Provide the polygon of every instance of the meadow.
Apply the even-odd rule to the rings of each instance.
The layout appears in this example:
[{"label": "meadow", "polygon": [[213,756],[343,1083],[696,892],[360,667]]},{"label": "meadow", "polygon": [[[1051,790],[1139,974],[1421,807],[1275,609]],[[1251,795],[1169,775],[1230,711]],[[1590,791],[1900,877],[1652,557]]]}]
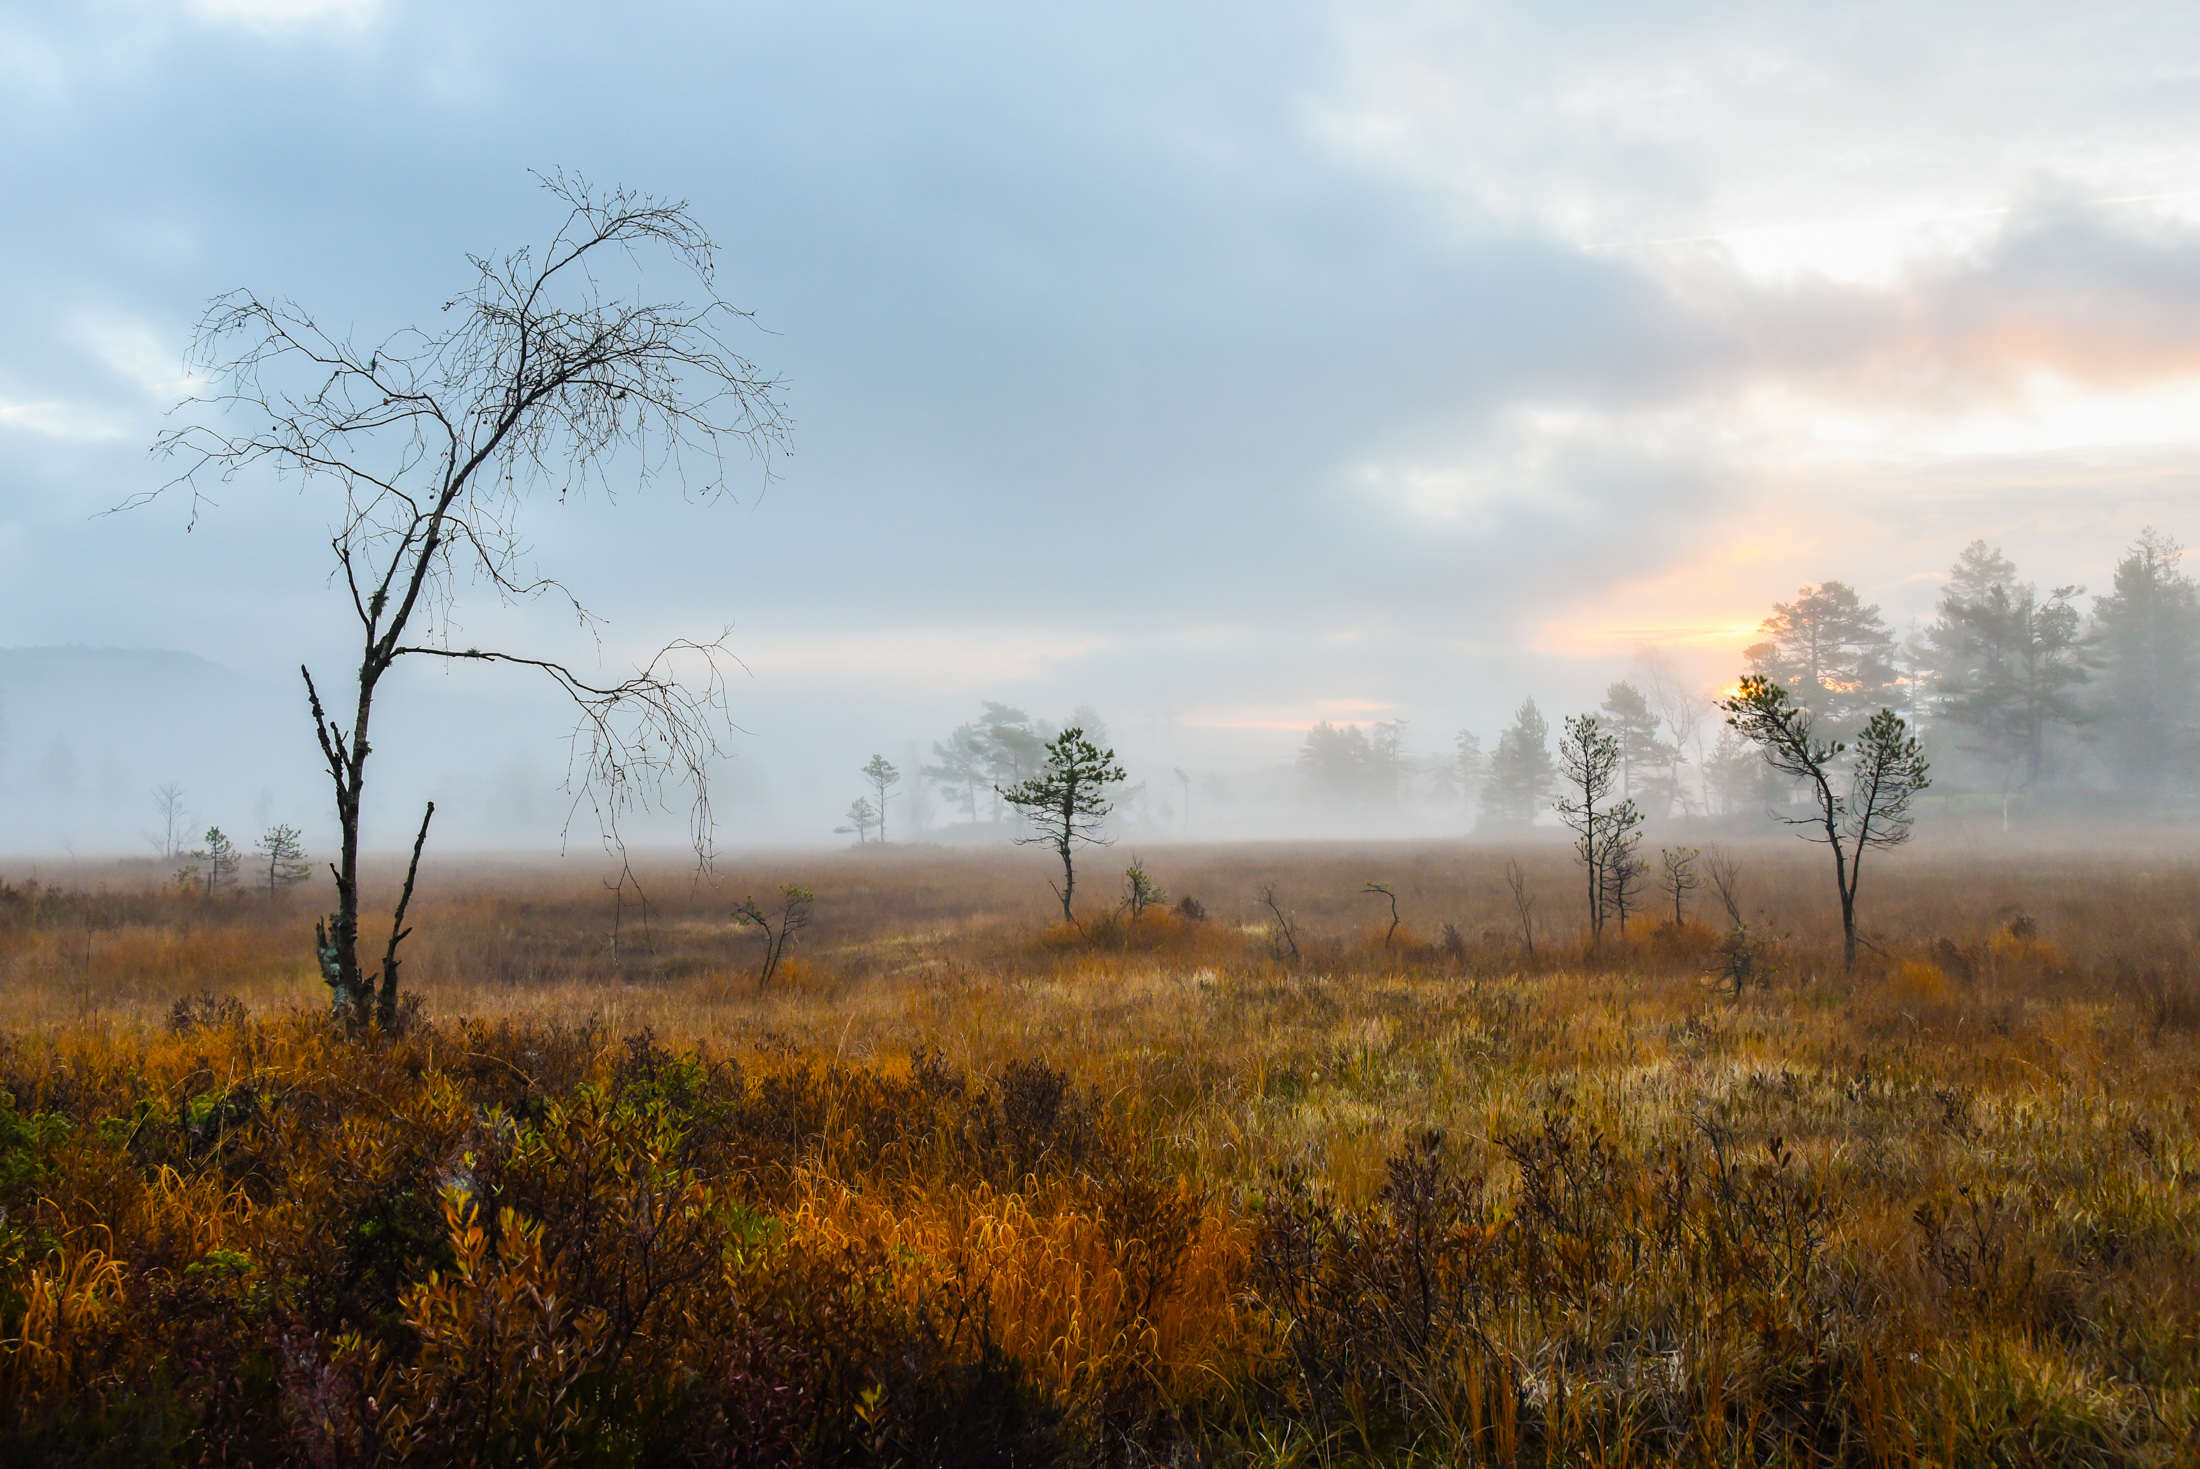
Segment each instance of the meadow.
[{"label": "meadow", "polygon": [[[1169,901],[1134,919],[1112,906],[1127,848],[1089,854],[1080,924],[1049,923],[1048,863],[1034,852],[897,847],[642,870],[647,906],[590,865],[444,861],[425,871],[405,975],[416,1000],[397,1035],[344,1036],[326,1022],[305,896],[183,896],[137,865],[7,877],[0,918],[0,1457],[10,1463],[1143,1464],[2183,1464],[2200,1441],[2200,987],[2192,957],[2200,865],[2160,831],[2042,847],[1917,842],[1866,876],[1864,960],[1845,974],[1824,854],[1794,841],[1733,844],[1741,931],[1707,886],[1589,944],[1565,849],[1452,844],[1145,848]],[[732,911],[791,882],[815,891],[814,920],[761,987],[762,939]],[[1534,902],[1525,926],[1504,874],[1512,859]]]}]

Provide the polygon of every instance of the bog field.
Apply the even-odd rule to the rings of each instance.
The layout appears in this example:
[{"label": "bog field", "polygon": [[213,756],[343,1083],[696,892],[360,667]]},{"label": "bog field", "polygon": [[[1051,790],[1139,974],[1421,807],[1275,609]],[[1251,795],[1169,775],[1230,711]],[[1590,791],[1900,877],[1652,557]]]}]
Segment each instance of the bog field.
[{"label": "bog field", "polygon": [[[432,864],[413,903],[401,1026],[354,1036],[328,1022],[306,899],[180,894],[149,868],[13,869],[0,893],[0,1451],[6,1464],[1695,1465],[2189,1464],[2200,1436],[2200,862],[2158,835],[2042,850],[1915,843],[1866,872],[1861,962],[1845,973],[1829,862],[1803,843],[1731,844],[1733,910],[1707,884],[1589,943],[1569,852],[1463,844],[1144,848],[1141,866],[1166,895],[1135,917],[1119,905],[1127,847],[1086,856],[1079,924],[1061,925],[1039,854],[898,847],[643,870],[639,890],[587,865]],[[790,883],[815,897],[767,985],[764,935],[734,915],[745,896],[775,914]]]}]

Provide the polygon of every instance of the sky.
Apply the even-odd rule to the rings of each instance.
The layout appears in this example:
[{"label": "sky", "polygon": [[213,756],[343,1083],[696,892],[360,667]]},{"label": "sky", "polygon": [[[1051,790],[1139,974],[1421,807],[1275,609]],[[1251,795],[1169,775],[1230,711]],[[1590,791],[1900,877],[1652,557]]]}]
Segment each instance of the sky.
[{"label": "sky", "polygon": [[[1409,719],[1416,748],[1496,732],[1525,694],[1556,713],[1592,705],[1641,644],[1660,644],[1706,685],[1729,679],[1768,606],[1810,581],[1850,581],[1898,627],[1925,616],[1962,545],[1984,536],[2042,584],[2099,587],[2141,525],[2200,539],[2200,10],[2169,4],[1412,4],[603,6],[368,0],[0,4],[0,648],[169,650],[220,670],[224,732],[106,728],[97,759],[74,729],[130,723],[106,708],[0,708],[0,780],[52,796],[0,849],[128,846],[145,786],[172,778],[223,808],[318,820],[310,735],[290,682],[302,661],[341,677],[351,652],[318,492],[251,476],[222,488],[191,530],[183,497],[104,514],[169,477],[146,450],[191,386],[182,359],[205,303],[237,286],[290,299],[367,340],[434,317],[482,256],[546,238],[560,213],[530,172],[561,169],[685,201],[718,242],[723,295],[756,315],[741,348],[784,383],[793,454],[712,506],[664,493],[529,507],[531,551],[605,619],[594,642],[551,606],[460,602],[468,639],[617,668],[672,638],[733,629],[735,721],[719,813],[726,842],[824,841],[872,750],[907,763],[991,698],[1055,720],[1095,707],[1134,771],[1247,770],[1286,761],[1314,720]],[[556,827],[566,725],[553,702],[511,676],[408,672],[383,725],[390,821],[440,791],[466,841],[528,845]],[[56,759],[107,772],[64,799]]]}]

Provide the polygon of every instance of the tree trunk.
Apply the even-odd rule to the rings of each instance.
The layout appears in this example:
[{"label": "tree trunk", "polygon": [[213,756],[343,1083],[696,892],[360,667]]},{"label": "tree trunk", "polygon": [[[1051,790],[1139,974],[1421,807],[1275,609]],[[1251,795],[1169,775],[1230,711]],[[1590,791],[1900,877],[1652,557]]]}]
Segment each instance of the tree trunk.
[{"label": "tree trunk", "polygon": [[1076,794],[1074,781],[1065,781],[1065,793],[1062,814],[1062,829],[1059,850],[1064,864],[1065,874],[1062,896],[1065,923],[1074,924],[1073,906],[1074,878],[1072,840]]},{"label": "tree trunk", "polygon": [[1836,845],[1837,883],[1839,887],[1844,938],[1844,972],[1854,973],[1857,945],[1855,914],[1856,891],[1860,874],[1861,848],[1857,854],[1857,862],[1852,869],[1846,862],[1840,848]]}]

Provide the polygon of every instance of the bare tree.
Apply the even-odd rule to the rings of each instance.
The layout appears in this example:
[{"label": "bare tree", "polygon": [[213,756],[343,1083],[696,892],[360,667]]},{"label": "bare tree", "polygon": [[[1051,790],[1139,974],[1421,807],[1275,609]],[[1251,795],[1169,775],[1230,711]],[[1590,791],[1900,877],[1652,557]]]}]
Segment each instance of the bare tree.
[{"label": "bare tree", "polygon": [[1505,871],[1506,879],[1522,929],[1524,943],[1529,959],[1534,959],[1533,896],[1529,894],[1524,873],[1516,860],[1508,859]]},{"label": "bare tree", "polygon": [[154,789],[150,794],[157,825],[155,830],[145,835],[164,861],[173,860],[182,855],[186,830],[190,821],[190,814],[184,800],[184,791],[177,783],[169,782]]},{"label": "bare tree", "polygon": [[1717,951],[1720,958],[1720,975],[1733,985],[1734,998],[1738,1001],[1753,979],[1763,984],[1768,979],[1763,956],[1744,919],[1740,896],[1741,865],[1737,859],[1713,846],[1701,855],[1705,871],[1728,918],[1728,930]]},{"label": "bare tree", "polygon": [[1300,959],[1300,951],[1296,939],[1296,926],[1292,916],[1288,914],[1276,896],[1273,883],[1263,885],[1260,894],[1263,903],[1269,910],[1276,921],[1270,935],[1272,949],[1279,960],[1287,946],[1291,960],[1295,963]]},{"label": "bare tree", "polygon": [[1739,861],[1718,847],[1705,849],[1702,859],[1705,871],[1733,927],[1741,927],[1743,923],[1739,884],[1742,869]]},{"label": "bare tree", "polygon": [[733,913],[738,923],[759,927],[766,942],[764,959],[760,968],[758,987],[760,993],[766,988],[777,969],[794,934],[808,925],[815,896],[811,890],[795,885],[783,885],[780,891],[780,905],[776,913],[768,912],[752,897],[746,897]]},{"label": "bare tree", "polygon": [[1384,946],[1386,952],[1391,948],[1395,933],[1402,922],[1393,888],[1386,882],[1366,880],[1361,893],[1368,895],[1380,895],[1388,901],[1390,913],[1389,923],[1385,933]]},{"label": "bare tree", "polygon": [[1670,655],[1662,649],[1647,643],[1638,647],[1635,657],[1649,705],[1658,716],[1670,737],[1666,743],[1671,762],[1667,780],[1674,800],[1682,806],[1682,815],[1687,815],[1687,805],[1679,779],[1679,768],[1698,743],[1700,731],[1715,709],[1711,700],[1685,681]]},{"label": "bare tree", "polygon": [[[333,490],[335,568],[357,619],[363,646],[346,723],[327,714],[309,671],[300,669],[333,788],[342,844],[323,958],[334,1012],[358,1022],[372,1009],[386,1027],[396,1018],[396,972],[363,975],[359,958],[359,849],[374,700],[387,672],[406,656],[518,664],[549,678],[578,709],[567,786],[616,845],[621,812],[660,798],[668,778],[692,786],[691,835],[700,861],[708,861],[711,833],[706,766],[727,723],[721,671],[725,642],[676,641],[617,679],[591,679],[556,661],[455,644],[454,600],[462,582],[485,587],[506,602],[554,595],[592,632],[597,622],[564,583],[532,567],[521,534],[522,509],[545,494],[565,498],[669,479],[695,499],[720,498],[729,446],[766,458],[785,436],[778,387],[728,345],[727,327],[749,318],[717,295],[713,243],[685,206],[617,188],[604,194],[560,173],[541,182],[568,212],[544,249],[470,259],[475,281],[447,301],[439,328],[407,328],[369,347],[330,332],[300,305],[239,290],[212,303],[197,332],[190,363],[216,390],[182,406],[204,412],[198,421],[163,435],[156,447],[184,464],[167,489],[189,487],[194,522],[209,486],[264,467]],[[637,277],[646,257],[671,265],[697,294],[694,300],[650,300]]]},{"label": "bare tree", "polygon": [[1685,921],[1684,898],[1699,886],[1699,879],[1693,867],[1701,854],[1695,847],[1660,848],[1663,871],[1662,887],[1673,900],[1673,924],[1677,930]]}]

